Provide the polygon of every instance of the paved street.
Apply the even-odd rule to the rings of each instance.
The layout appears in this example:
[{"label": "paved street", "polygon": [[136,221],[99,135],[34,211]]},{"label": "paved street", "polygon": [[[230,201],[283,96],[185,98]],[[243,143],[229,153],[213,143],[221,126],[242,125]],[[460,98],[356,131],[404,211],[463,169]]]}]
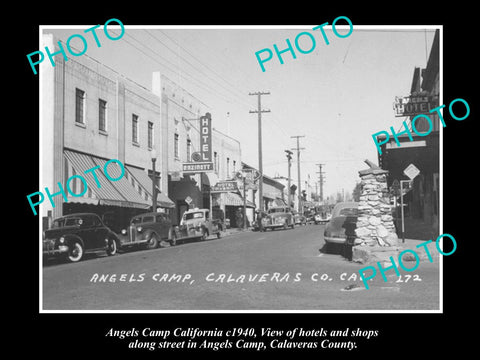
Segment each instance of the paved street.
[{"label": "paved street", "polygon": [[412,310],[437,310],[439,306],[439,268],[438,257],[433,263],[422,262],[413,273],[402,273],[401,283],[393,270],[388,271],[388,282],[384,282],[379,272],[367,291],[358,275],[358,270],[364,266],[347,261],[337,252],[323,253],[323,225],[307,225],[293,229],[270,231],[262,233],[248,231],[202,242],[190,242],[171,247],[149,250],[129,251],[112,257],[90,256],[78,263],[47,262],[43,268],[43,309],[48,310]]}]

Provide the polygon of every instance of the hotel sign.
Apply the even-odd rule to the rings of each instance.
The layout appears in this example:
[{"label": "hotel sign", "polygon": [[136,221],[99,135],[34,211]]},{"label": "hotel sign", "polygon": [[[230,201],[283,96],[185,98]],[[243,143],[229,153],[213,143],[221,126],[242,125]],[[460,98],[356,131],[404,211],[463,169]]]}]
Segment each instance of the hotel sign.
[{"label": "hotel sign", "polygon": [[237,182],[235,181],[220,181],[215,185],[210,188],[210,192],[213,193],[232,192],[238,192]]},{"label": "hotel sign", "polygon": [[182,164],[182,173],[195,173],[212,172],[214,169],[212,158],[212,137],[211,114],[206,112],[205,116],[200,116],[200,151],[193,153],[191,157],[193,161]]},{"label": "hotel sign", "polygon": [[190,162],[188,163],[183,163],[182,166],[182,172],[185,173],[196,173],[209,172],[213,171],[213,162]]},{"label": "hotel sign", "polygon": [[205,116],[200,116],[200,135],[201,139],[200,144],[200,154],[201,156],[200,161],[205,162],[212,162],[212,139],[211,132],[212,134],[211,118],[211,114],[206,112]]},{"label": "hotel sign", "polygon": [[395,97],[395,101],[393,106],[395,113],[395,117],[411,116],[415,116],[419,114],[428,114],[432,107],[430,102],[428,96],[416,95],[401,97]]}]

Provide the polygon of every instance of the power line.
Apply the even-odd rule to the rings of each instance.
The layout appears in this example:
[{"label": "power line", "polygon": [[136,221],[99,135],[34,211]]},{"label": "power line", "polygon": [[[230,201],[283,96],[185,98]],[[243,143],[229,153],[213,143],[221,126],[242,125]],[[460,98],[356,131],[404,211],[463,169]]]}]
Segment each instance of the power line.
[{"label": "power line", "polygon": [[[216,83],[224,89],[232,94],[240,100],[244,101],[246,100],[241,99],[239,95],[226,87],[218,81],[200,69],[185,58],[177,53],[173,50],[167,45],[150,32],[144,29],[145,32],[158,42],[164,46],[173,53],[179,57],[186,63],[212,81]],[[188,53],[198,62],[214,73],[223,80],[228,83],[221,75],[219,75],[207,66],[205,65],[192,54],[189,52],[178,43],[176,44],[181,47]],[[236,91],[240,91],[235,88],[235,86],[231,85]]]},{"label": "power line", "polygon": [[[155,58],[128,40],[124,37],[122,40],[139,51],[152,60],[158,64],[166,68],[174,74],[182,73],[184,77],[188,78],[197,86],[205,90],[218,98],[228,102],[231,100],[221,95],[224,95],[211,88],[204,82],[195,78],[194,76],[187,72],[183,71],[170,61],[157,52],[150,48],[147,48],[157,56],[162,59],[167,63],[171,65],[170,67],[164,63],[160,62],[157,58]],[[146,46],[130,34],[126,35],[130,38],[137,43],[143,46]],[[175,67],[173,70],[171,66]],[[245,103],[244,103],[247,108],[246,101]]]},{"label": "power line", "polygon": [[[160,30],[161,33],[183,50],[188,54],[201,65],[210,71],[234,89],[240,92],[240,90],[237,90],[237,86],[233,84],[209,66],[203,62],[199,60],[197,55],[194,54],[190,51],[184,47],[177,41],[165,33],[164,31]],[[228,65],[231,66],[231,64]]]}]

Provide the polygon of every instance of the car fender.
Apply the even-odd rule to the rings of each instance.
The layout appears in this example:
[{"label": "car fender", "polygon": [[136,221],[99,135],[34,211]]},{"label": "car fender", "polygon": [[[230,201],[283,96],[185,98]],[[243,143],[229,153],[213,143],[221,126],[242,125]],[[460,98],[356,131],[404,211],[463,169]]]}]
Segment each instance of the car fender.
[{"label": "car fender", "polygon": [[158,239],[158,236],[154,230],[150,229],[148,229],[145,231],[145,235],[144,239],[149,241],[152,237],[152,235],[153,235],[157,236]]},{"label": "car fender", "polygon": [[79,242],[85,249],[85,245],[84,242],[78,235],[72,234],[66,234],[61,236],[64,237],[65,241],[65,242],[69,247],[75,242]]}]

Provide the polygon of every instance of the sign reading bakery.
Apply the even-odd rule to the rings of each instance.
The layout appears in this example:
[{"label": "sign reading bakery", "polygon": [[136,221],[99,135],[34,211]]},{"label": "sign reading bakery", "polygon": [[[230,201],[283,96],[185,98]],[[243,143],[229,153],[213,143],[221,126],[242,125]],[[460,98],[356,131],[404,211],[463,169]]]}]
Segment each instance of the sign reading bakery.
[{"label": "sign reading bakery", "polygon": [[212,139],[211,132],[212,134],[211,119],[211,114],[206,112],[205,116],[200,116],[200,134],[201,138],[200,147],[200,151],[201,157],[200,161],[205,162],[212,162]]}]

